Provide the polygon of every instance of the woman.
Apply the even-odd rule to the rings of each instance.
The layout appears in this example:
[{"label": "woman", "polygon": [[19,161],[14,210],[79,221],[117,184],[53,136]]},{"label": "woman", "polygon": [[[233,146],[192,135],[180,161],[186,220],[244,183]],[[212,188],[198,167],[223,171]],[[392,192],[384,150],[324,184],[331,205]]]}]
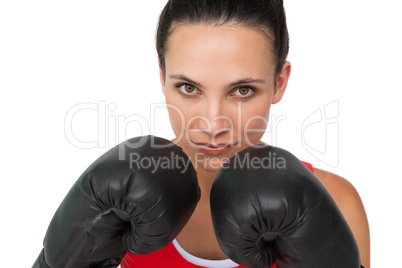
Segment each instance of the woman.
[{"label": "woman", "polygon": [[[161,15],[157,33],[157,48],[159,62],[161,85],[168,105],[171,124],[176,136],[175,143],[179,145],[191,159],[197,173],[202,195],[197,207],[189,222],[170,247],[171,253],[164,255],[159,253],[142,256],[127,254],[122,263],[122,267],[142,267],[141,264],[148,263],[147,267],[154,265],[168,263],[167,258],[173,258],[177,266],[190,267],[204,266],[211,267],[238,267],[229,260],[221,250],[216,239],[211,218],[209,196],[213,181],[224,163],[236,153],[252,145],[258,144],[267,126],[270,106],[279,102],[284,94],[291,71],[291,64],[286,59],[288,51],[288,34],[282,1],[200,0],[174,0],[167,3]],[[337,204],[352,230],[358,245],[363,266],[370,267],[370,248],[368,223],[363,205],[357,192],[347,180],[326,171],[314,168],[313,172],[324,185]]]}]

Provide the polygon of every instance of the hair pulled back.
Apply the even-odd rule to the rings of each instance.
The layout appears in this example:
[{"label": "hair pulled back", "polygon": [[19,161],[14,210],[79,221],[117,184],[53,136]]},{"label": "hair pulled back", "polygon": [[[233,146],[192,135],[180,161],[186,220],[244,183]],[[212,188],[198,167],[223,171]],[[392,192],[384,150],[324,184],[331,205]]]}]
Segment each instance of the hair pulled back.
[{"label": "hair pulled back", "polygon": [[156,47],[162,70],[165,74],[165,55],[168,38],[176,26],[182,24],[189,24],[210,23],[219,25],[227,23],[233,23],[252,28],[262,31],[271,42],[275,63],[275,69],[276,75],[280,73],[287,56],[289,48],[289,37],[286,22],[286,18],[282,0],[169,0],[162,12],[160,16],[156,36]]}]

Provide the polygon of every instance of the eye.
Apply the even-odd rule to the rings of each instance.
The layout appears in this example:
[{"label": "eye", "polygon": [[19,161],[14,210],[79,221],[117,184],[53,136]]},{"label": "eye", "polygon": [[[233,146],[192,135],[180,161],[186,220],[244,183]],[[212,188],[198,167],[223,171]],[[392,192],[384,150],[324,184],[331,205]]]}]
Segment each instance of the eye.
[{"label": "eye", "polygon": [[253,88],[246,86],[242,86],[238,88],[234,91],[234,93],[232,94],[237,95],[243,97],[247,97],[252,95],[256,92],[255,91]]},{"label": "eye", "polygon": [[198,90],[194,85],[188,84],[182,84],[178,86],[181,92],[181,93],[189,95],[191,95],[198,92]]}]

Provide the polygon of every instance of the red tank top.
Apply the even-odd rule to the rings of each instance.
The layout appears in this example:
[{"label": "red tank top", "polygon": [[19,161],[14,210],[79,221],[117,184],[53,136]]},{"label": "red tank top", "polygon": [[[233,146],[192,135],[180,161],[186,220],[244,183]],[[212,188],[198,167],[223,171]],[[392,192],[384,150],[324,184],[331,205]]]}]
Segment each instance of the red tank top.
[{"label": "red tank top", "polygon": [[[123,259],[121,263],[121,268],[177,268],[199,268],[201,267],[191,263],[186,260],[181,256],[172,243],[161,250],[151,254],[141,255],[135,255],[128,253],[126,255]],[[313,172],[314,170],[311,164],[301,161],[305,165]],[[276,263],[270,268],[277,268]],[[239,268],[245,268],[247,267],[241,266],[236,267]]]}]

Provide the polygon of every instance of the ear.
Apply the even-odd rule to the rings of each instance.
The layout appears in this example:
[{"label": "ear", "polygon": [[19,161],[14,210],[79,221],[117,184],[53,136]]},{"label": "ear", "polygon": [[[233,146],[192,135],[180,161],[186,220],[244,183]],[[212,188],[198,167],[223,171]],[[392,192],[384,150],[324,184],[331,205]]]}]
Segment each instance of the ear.
[{"label": "ear", "polygon": [[163,92],[164,94],[165,92],[165,75],[162,69],[159,57],[158,58],[158,64],[159,68],[160,80]]},{"label": "ear", "polygon": [[288,83],[291,71],[291,65],[289,61],[286,61],[284,64],[281,72],[276,79],[276,87],[274,95],[272,100],[272,104],[275,104],[279,102],[284,94],[285,91]]}]

